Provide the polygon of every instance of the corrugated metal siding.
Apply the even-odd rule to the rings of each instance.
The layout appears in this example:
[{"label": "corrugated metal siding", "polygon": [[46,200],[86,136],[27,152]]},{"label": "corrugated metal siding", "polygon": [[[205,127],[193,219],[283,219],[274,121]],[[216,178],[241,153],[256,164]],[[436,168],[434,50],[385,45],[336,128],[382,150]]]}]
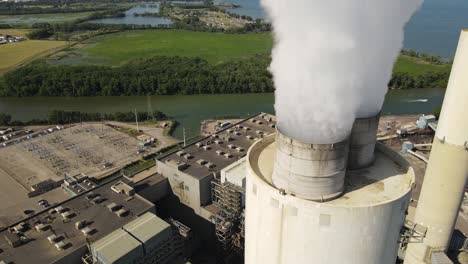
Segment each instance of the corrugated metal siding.
[{"label": "corrugated metal siding", "polygon": [[431,263],[434,264],[453,264],[453,263],[447,256],[444,252],[433,252],[431,258]]}]

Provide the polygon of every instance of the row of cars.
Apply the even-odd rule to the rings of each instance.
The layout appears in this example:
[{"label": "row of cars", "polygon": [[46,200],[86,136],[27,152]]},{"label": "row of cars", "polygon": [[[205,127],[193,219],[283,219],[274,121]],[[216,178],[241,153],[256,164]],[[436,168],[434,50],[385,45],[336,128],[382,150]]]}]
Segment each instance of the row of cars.
[{"label": "row of cars", "polygon": [[3,129],[2,131],[0,128],[0,148],[6,147],[13,144],[19,143],[24,141],[29,140],[35,137],[44,135],[58,131],[64,129],[64,126],[57,126],[45,129],[42,131],[34,133],[34,131],[29,129],[24,130],[12,128]]}]

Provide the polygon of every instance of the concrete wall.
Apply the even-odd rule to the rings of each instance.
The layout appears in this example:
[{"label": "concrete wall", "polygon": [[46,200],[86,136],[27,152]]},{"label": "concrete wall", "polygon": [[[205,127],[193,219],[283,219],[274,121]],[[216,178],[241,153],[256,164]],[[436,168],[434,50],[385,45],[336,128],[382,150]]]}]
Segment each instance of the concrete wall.
[{"label": "concrete wall", "polygon": [[173,193],[179,198],[180,202],[194,209],[197,214],[200,214],[200,207],[206,204],[210,201],[211,197],[211,186],[210,184],[212,177],[211,175],[200,180],[182,171],[177,170],[158,160],[156,164],[159,173],[168,179]]}]

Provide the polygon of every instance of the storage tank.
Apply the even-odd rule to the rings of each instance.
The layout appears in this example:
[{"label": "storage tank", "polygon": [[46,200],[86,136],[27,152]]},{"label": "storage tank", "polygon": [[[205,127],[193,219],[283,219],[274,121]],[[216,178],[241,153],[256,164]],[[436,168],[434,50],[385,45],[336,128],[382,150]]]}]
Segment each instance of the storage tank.
[{"label": "storage tank", "polygon": [[273,182],[276,166],[277,144],[283,144],[280,134],[276,142],[273,134],[253,144],[247,155],[246,215],[245,264],[265,263],[274,264],[285,263],[303,264],[316,263],[339,264],[360,264],[367,263],[394,264],[396,260],[399,236],[411,195],[414,178],[413,170],[401,156],[382,146],[377,146],[374,165],[365,170],[349,171],[346,175],[346,188],[341,196],[326,202],[311,201],[280,190]]},{"label": "storage tank", "polygon": [[459,211],[468,177],[468,118],[467,114],[468,90],[468,31],[463,29],[460,39],[443,105],[426,172],[414,220],[417,224],[427,228],[426,236],[421,243],[410,243],[405,256],[405,264],[415,264],[430,263],[432,252],[447,250]]},{"label": "storage tank", "polygon": [[353,126],[350,138],[350,151],[348,161],[348,169],[354,170],[357,169],[362,169],[371,166],[374,161],[374,151],[377,139],[377,132],[380,118],[380,114],[372,117],[360,118],[356,119]]},{"label": "storage tank", "polygon": [[349,149],[349,141],[347,140],[333,144],[311,144],[302,142],[289,137],[277,130],[276,137],[276,154],[272,181],[276,188],[283,190],[287,193],[309,200],[322,201],[330,200],[341,195],[344,189],[344,181]]}]

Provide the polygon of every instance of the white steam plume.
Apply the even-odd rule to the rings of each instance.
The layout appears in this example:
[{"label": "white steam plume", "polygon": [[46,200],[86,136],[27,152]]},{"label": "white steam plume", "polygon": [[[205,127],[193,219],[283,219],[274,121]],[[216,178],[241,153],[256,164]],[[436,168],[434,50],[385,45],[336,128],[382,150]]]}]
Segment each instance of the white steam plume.
[{"label": "white steam plume", "polygon": [[273,51],[271,68],[276,88],[275,108],[278,119],[278,127],[284,134],[307,143],[331,143],[343,140],[350,134],[355,117],[371,117],[381,110],[394,63],[403,44],[404,27],[414,12],[422,5],[422,0],[260,0],[273,24],[276,42]]}]

